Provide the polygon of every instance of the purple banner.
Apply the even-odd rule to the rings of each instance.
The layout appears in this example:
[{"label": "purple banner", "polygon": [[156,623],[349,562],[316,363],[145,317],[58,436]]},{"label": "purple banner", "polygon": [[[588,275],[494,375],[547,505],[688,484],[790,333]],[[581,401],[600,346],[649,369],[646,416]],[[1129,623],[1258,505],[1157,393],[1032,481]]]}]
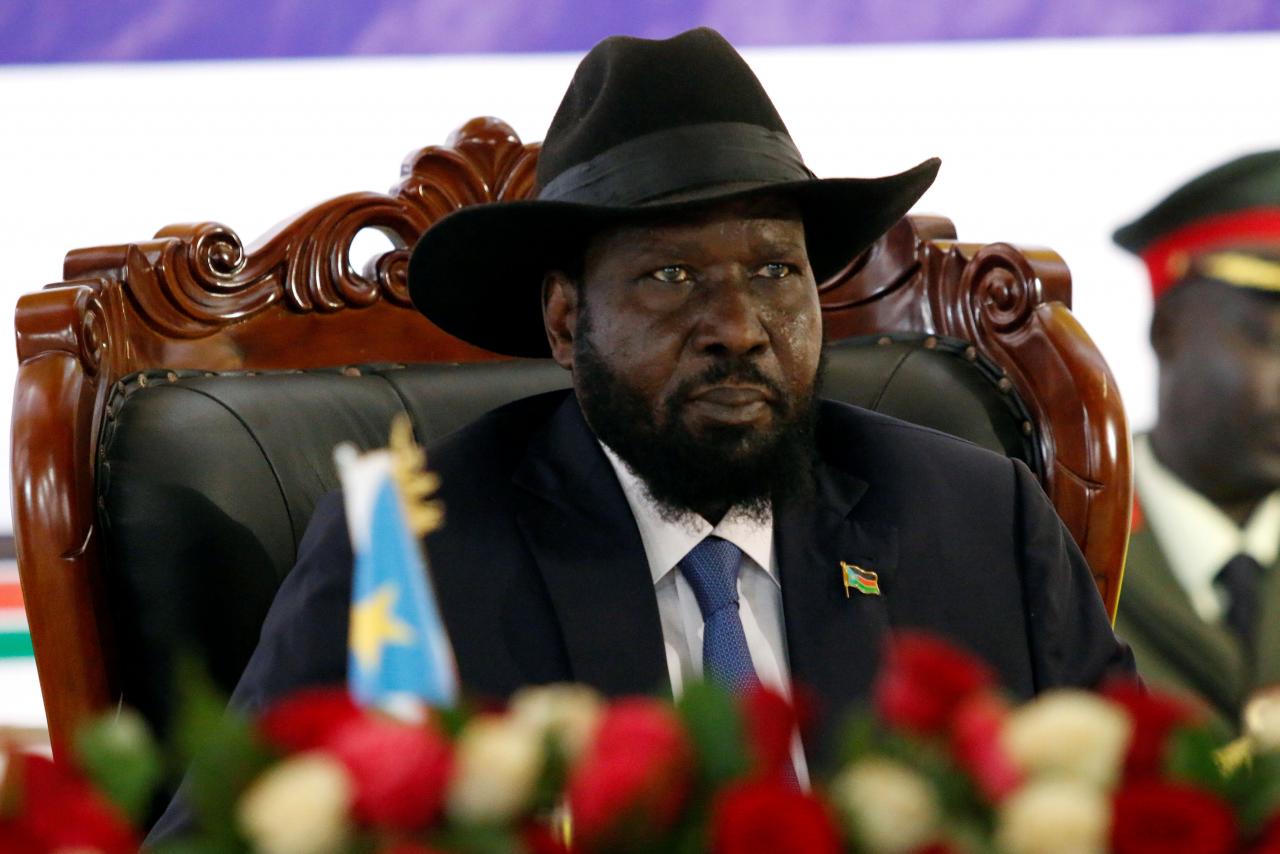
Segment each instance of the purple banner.
[{"label": "purple banner", "polygon": [[103,3],[62,0],[10,0],[0,3],[0,63],[26,63],[490,52],[582,51],[607,35],[622,33],[661,38],[701,24],[717,28],[738,46],[793,45],[1260,31],[1280,29],[1280,4],[1272,0],[978,0],[959,5],[951,0],[670,0],[631,4],[608,0],[224,0],[107,0]]}]

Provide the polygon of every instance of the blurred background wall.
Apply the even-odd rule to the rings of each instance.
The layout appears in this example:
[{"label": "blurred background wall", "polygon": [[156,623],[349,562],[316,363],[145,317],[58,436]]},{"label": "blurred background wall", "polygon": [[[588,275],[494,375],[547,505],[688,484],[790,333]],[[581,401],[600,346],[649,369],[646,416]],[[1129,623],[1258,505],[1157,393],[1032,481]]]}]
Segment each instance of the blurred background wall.
[{"label": "blurred background wall", "polygon": [[[964,240],[1049,245],[1064,255],[1074,274],[1076,312],[1111,362],[1135,428],[1154,417],[1154,365],[1145,340],[1151,302],[1140,264],[1110,245],[1109,234],[1185,178],[1246,151],[1280,146],[1280,89],[1274,84],[1280,48],[1280,2],[1265,0],[975,0],[962,6],[942,0],[691,0],[629,4],[611,0],[151,0],[0,0],[0,308],[6,345],[0,348],[0,399],[9,401],[16,369],[11,318],[18,295],[59,279],[66,250],[146,239],[167,223],[212,220],[231,226],[248,243],[293,212],[349,190],[384,190],[396,181],[401,158],[479,114],[498,115],[528,140],[540,140],[581,53],[614,32],[660,38],[705,23],[739,45],[779,107],[809,165],[821,176],[889,174],[939,154],[944,169],[916,211],[947,214]],[[0,725],[42,726],[43,718],[12,562],[0,562]],[[11,532],[8,465],[0,468],[0,537]],[[373,239],[354,256],[381,251]],[[0,440],[7,461],[7,427]]]}]

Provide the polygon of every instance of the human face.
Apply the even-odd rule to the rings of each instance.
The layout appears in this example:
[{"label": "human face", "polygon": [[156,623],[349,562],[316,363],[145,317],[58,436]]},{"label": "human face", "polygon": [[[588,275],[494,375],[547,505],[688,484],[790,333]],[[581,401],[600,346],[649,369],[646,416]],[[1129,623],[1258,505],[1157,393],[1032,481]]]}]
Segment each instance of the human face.
[{"label": "human face", "polygon": [[1188,483],[1242,521],[1259,499],[1280,487],[1280,297],[1214,282],[1198,281],[1178,285],[1164,300],[1179,300],[1176,304],[1158,307],[1152,337],[1160,362],[1160,415],[1152,440],[1159,457]]},{"label": "human face", "polygon": [[[599,436],[638,469],[605,424],[610,414],[593,405],[600,386],[583,380],[611,378],[622,385],[631,418],[656,441],[701,447],[726,479],[736,460],[748,468],[775,449],[788,429],[808,418],[821,352],[821,320],[817,292],[805,249],[803,225],[793,211],[775,204],[720,205],[683,219],[631,223],[597,234],[587,249],[580,282],[575,285],[562,276],[549,276],[546,305],[547,329],[556,361],[572,370],[585,414]],[[637,446],[635,457],[649,450]]]}]

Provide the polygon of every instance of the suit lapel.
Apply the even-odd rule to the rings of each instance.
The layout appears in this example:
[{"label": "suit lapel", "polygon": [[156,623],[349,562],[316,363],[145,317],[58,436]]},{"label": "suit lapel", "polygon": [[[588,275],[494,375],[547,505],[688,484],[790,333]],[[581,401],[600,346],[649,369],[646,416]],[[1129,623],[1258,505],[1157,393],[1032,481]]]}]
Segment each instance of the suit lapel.
[{"label": "suit lapel", "polygon": [[1207,698],[1230,718],[1234,718],[1245,683],[1245,663],[1238,643],[1226,630],[1203,621],[1195,611],[1185,591],[1174,575],[1150,530],[1144,528],[1133,533],[1130,541],[1128,561],[1134,569],[1126,575],[1120,604],[1128,620],[1148,641],[1157,654],[1185,679],[1187,685]]},{"label": "suit lapel", "polygon": [[1252,689],[1280,683],[1280,559],[1268,569],[1264,578],[1261,596],[1261,611],[1258,618],[1258,625],[1254,651],[1256,665],[1251,684]]},{"label": "suit lapel", "polygon": [[[885,600],[892,592],[892,574],[897,562],[896,529],[863,523],[848,516],[867,488],[867,483],[820,463],[815,469],[816,489],[814,502],[780,509],[774,521],[792,682],[815,693],[818,703],[815,737],[805,740],[810,764],[820,764],[834,757],[839,716],[869,696],[889,624]],[[854,592],[847,597],[842,581],[840,561],[855,563],[879,573],[882,597]]]},{"label": "suit lapel", "polygon": [[516,513],[519,526],[543,578],[560,625],[574,678],[613,696],[670,689],[660,620],[653,584],[640,535],[615,473],[583,418],[575,398],[571,395],[554,415],[546,431],[535,438],[512,479],[517,486]]}]

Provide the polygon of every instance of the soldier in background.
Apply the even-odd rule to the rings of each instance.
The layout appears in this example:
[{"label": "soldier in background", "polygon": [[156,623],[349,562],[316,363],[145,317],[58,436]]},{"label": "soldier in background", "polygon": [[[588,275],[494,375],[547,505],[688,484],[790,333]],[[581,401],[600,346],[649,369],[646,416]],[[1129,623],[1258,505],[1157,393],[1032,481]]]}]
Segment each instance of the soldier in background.
[{"label": "soldier in background", "polygon": [[1132,644],[1142,676],[1151,684],[1197,695],[1226,720],[1238,724],[1242,704],[1254,689],[1280,681],[1280,356],[1280,150],[1243,156],[1192,180],[1114,236],[1116,243],[1141,257],[1149,270],[1155,301],[1150,339],[1159,363],[1158,416],[1152,432],[1135,438],[1136,511],[1116,631]]}]

